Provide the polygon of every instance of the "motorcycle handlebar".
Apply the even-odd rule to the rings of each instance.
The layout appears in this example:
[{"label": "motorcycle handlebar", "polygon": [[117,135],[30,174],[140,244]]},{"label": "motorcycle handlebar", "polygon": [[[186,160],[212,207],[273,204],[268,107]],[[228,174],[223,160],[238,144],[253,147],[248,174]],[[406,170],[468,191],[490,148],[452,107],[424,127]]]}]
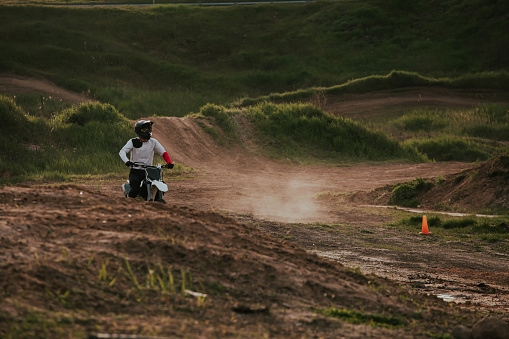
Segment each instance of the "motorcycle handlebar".
[{"label": "motorcycle handlebar", "polygon": [[[132,162],[132,164],[128,167],[133,167],[150,168],[158,168],[157,166],[149,165],[144,164],[146,163],[136,162]],[[165,168],[165,166],[161,166],[161,168]]]}]

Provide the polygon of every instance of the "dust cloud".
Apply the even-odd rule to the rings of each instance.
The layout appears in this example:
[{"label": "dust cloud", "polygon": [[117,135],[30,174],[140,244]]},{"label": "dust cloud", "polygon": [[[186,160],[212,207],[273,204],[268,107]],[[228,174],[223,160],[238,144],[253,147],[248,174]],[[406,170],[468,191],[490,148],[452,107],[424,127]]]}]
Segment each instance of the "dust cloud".
[{"label": "dust cloud", "polygon": [[304,223],[316,222],[323,219],[324,212],[316,201],[316,195],[320,189],[315,184],[304,179],[295,177],[291,178],[281,178],[277,179],[264,177],[258,178],[251,178],[249,185],[244,186],[244,194],[236,201],[239,205],[243,206],[243,210],[261,219],[266,219],[274,221],[298,223],[300,222]]}]

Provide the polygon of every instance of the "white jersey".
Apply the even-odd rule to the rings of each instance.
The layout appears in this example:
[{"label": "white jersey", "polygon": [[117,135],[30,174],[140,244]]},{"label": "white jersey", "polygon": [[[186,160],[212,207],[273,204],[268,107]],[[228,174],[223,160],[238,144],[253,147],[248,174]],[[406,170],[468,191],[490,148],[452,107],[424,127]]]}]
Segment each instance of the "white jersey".
[{"label": "white jersey", "polygon": [[[145,142],[141,142],[140,138],[136,138],[128,141],[124,147],[120,150],[119,154],[124,163],[128,161],[135,162],[139,162],[143,163],[147,165],[153,165],[154,151],[158,152],[161,156],[166,152],[162,145],[155,139],[151,138]],[[130,159],[126,156],[131,151]],[[134,169],[141,169],[135,166]]]}]

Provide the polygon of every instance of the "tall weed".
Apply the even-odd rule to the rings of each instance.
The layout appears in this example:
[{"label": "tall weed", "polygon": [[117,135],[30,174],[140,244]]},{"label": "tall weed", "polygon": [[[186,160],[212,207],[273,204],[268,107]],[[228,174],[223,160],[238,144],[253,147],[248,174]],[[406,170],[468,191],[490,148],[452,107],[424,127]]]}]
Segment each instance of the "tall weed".
[{"label": "tall weed", "polygon": [[405,141],[404,144],[414,147],[421,152],[436,161],[465,161],[467,162],[482,161],[489,159],[491,155],[497,153],[497,149],[493,146],[480,142],[475,142],[474,140],[465,138],[445,135],[431,138],[413,139]]},{"label": "tall weed", "polygon": [[484,160],[505,149],[503,142],[509,139],[509,106],[492,104],[490,105],[481,105],[474,108],[454,109],[437,109],[433,110],[427,109],[414,110],[389,122],[380,122],[384,127],[382,129],[394,136],[400,136],[408,139],[403,143],[415,147],[432,159],[439,161],[467,161]]},{"label": "tall weed", "polygon": [[216,121],[225,131],[231,135],[239,134],[235,121],[236,117],[241,116],[248,119],[256,129],[257,142],[265,147],[273,156],[290,158],[296,160],[325,158],[334,159],[367,160],[372,161],[394,159],[404,159],[418,161],[426,161],[427,159],[410,146],[402,146],[397,142],[388,138],[383,133],[371,131],[348,119],[333,116],[325,113],[315,106],[302,104],[276,104],[265,102],[245,109],[228,109],[222,106],[214,105],[204,106],[201,111],[202,116],[214,117]]},{"label": "tall weed", "polygon": [[118,151],[131,136],[132,128],[128,120],[124,117],[111,105],[97,104],[84,104],[67,109],[48,119],[28,115],[8,97],[0,96],[0,113],[4,121],[9,121],[8,125],[2,125],[2,132],[0,136],[0,172],[6,173],[8,177],[27,175],[39,176],[56,172],[60,175],[81,174],[102,174],[126,168],[118,158]]},{"label": "tall weed", "polygon": [[393,158],[410,158],[417,159],[421,156],[415,151],[403,148],[395,141],[391,140],[381,133],[367,130],[351,120],[332,116],[311,105],[279,105],[264,103],[250,109],[250,113],[259,129],[275,147],[280,147],[286,144],[293,143],[296,148],[308,149],[308,154],[312,154],[314,149],[325,150],[341,156],[369,160],[383,160]]}]

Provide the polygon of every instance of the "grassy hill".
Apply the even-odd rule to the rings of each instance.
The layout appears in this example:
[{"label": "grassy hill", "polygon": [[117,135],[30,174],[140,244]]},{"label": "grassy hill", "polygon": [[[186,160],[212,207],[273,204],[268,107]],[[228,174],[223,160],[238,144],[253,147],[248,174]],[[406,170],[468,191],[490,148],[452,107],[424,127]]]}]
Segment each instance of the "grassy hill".
[{"label": "grassy hill", "polygon": [[385,75],[394,70],[415,72],[430,77],[446,78],[486,72],[500,72],[508,69],[509,23],[506,17],[509,5],[503,1],[460,0],[402,1],[359,1],[318,2],[294,5],[274,4],[270,5],[215,7],[168,6],[99,8],[1,5],[0,10],[0,72],[13,72],[47,78],[69,89],[87,93],[103,102],[108,102],[129,118],[152,115],[182,116],[208,103],[224,104],[243,97],[252,97],[316,86],[335,86],[357,78],[375,75]]},{"label": "grassy hill", "polygon": [[[224,131],[208,131],[227,136],[227,142],[238,142],[235,136],[242,132],[235,120],[248,118],[271,156],[303,161],[324,159],[328,161],[441,160],[473,161],[484,160],[506,149],[509,121],[506,104],[458,112],[419,111],[384,122],[352,122],[339,117],[332,117],[310,107],[265,105],[266,101],[292,102],[311,96],[318,90],[328,95],[418,86],[434,86],[454,88],[509,90],[508,23],[506,15],[509,5],[503,1],[458,0],[415,2],[371,0],[217,7],[163,5],[146,7],[65,7],[15,4],[11,1],[0,4],[0,72],[26,75],[48,79],[70,90],[85,93],[103,104],[76,107],[47,98],[19,93],[10,93],[0,98],[1,135],[0,140],[0,170],[9,181],[14,173],[29,173],[53,177],[65,174],[89,174],[119,171],[117,150],[132,133],[127,120],[150,116],[181,116],[196,113]],[[353,136],[348,144],[336,136],[344,133]],[[87,117],[81,124],[70,118],[74,115]]]}]

